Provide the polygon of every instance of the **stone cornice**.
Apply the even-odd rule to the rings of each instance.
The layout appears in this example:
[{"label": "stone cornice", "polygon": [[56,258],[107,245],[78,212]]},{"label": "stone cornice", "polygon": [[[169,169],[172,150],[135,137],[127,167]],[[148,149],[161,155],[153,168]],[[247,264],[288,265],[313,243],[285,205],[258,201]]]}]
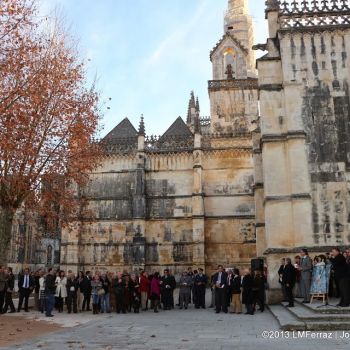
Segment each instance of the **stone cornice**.
[{"label": "stone cornice", "polygon": [[[269,248],[265,250],[264,255],[279,254],[299,253],[302,249],[307,248],[308,252],[311,253],[313,252],[318,253],[326,253],[331,251],[334,247],[334,245],[332,246],[324,245],[326,246],[303,246],[299,247],[281,248]],[[338,245],[338,247],[345,249],[346,249],[350,248],[350,246],[348,245]]]},{"label": "stone cornice", "polygon": [[259,84],[259,91],[282,91],[283,89],[283,84]]},{"label": "stone cornice", "polygon": [[287,201],[296,200],[311,200],[311,195],[308,193],[295,193],[297,194],[287,195],[282,195],[270,196],[266,196],[264,200],[266,202]]},{"label": "stone cornice", "polygon": [[274,134],[263,134],[261,140],[262,143],[270,143],[281,142],[285,142],[292,139],[305,139],[306,135],[305,131],[301,130],[296,130],[294,131],[289,131],[288,133]]},{"label": "stone cornice", "polygon": [[256,78],[249,78],[245,79],[236,79],[216,80],[212,80],[208,81],[208,89],[209,91],[230,90],[257,90],[258,88],[258,79]]}]

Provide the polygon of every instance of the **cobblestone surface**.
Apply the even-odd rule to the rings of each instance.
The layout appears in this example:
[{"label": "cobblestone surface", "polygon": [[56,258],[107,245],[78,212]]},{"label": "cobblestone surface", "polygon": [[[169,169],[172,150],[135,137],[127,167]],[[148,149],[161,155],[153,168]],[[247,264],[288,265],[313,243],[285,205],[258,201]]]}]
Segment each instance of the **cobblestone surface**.
[{"label": "cobblestone surface", "polygon": [[[73,315],[77,318],[90,319],[87,323],[65,329],[64,331],[50,334],[23,344],[19,344],[8,348],[17,350],[40,349],[58,350],[65,349],[104,349],[109,350],[113,349],[168,350],[177,349],[188,350],[197,349],[201,350],[264,349],[274,350],[289,349],[310,349],[315,347],[319,350],[332,348],[341,349],[349,349],[350,340],[339,339],[343,332],[338,332],[338,339],[329,339],[311,339],[311,335],[306,339],[296,339],[297,334],[289,333],[288,338],[284,335],[278,339],[265,339],[261,336],[263,331],[278,331],[278,324],[269,311],[252,315],[215,314],[213,309],[201,310],[184,310],[160,311],[157,315],[150,311],[138,314],[128,314],[124,315],[108,314],[94,316],[90,314]],[[69,324],[72,315],[62,314],[57,316],[56,322]]]}]

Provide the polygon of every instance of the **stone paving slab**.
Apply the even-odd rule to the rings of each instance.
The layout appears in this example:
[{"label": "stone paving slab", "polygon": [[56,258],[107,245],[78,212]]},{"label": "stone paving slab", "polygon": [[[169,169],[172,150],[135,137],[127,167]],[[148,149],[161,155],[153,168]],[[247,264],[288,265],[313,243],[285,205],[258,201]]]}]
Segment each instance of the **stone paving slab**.
[{"label": "stone paving slab", "polygon": [[[25,343],[2,349],[11,350],[23,350],[40,349],[47,350],[82,349],[96,349],[112,350],[116,349],[145,350],[223,350],[242,349],[247,350],[259,348],[259,350],[267,349],[271,350],[292,349],[309,349],[315,347],[319,350],[327,350],[331,347],[342,350],[349,349],[350,345],[350,340],[296,339],[289,338],[265,339],[261,336],[263,331],[280,332],[279,324],[269,311],[252,315],[215,314],[212,309],[202,310],[191,309],[185,310],[160,311],[158,315],[150,311],[138,314],[117,315],[113,314],[96,316],[85,313],[78,316],[89,320],[85,323],[71,328],[67,327],[63,332],[57,332]],[[67,314],[60,314],[61,319],[72,316]]]}]

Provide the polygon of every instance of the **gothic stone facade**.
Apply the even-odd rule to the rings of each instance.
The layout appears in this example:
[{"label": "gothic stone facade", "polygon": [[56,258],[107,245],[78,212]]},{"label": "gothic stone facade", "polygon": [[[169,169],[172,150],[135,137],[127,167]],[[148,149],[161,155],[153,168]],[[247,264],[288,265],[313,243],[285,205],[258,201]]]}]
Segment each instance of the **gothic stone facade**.
[{"label": "gothic stone facade", "polygon": [[23,206],[16,213],[12,229],[12,236],[10,244],[10,248],[8,254],[8,265],[12,267],[15,274],[19,273],[24,267],[28,267],[33,271],[39,268],[53,267],[59,267],[60,261],[60,229],[57,224],[55,229],[49,229],[43,225],[39,217],[35,212],[26,210]]},{"label": "gothic stone facade", "polygon": [[213,80],[209,81],[209,93],[211,105],[211,117],[200,117],[198,100],[191,94],[186,123],[179,117],[161,137],[145,136],[143,118],[137,131],[126,118],[102,140],[106,153],[101,165],[91,174],[89,186],[83,190],[89,201],[89,207],[94,214],[94,221],[83,220],[77,228],[62,231],[61,264],[63,268],[98,270],[108,269],[113,270],[145,268],[150,271],[170,267],[176,274],[189,266],[206,268],[207,272],[212,272],[219,263],[229,266],[250,265],[250,259],[256,256],[255,223],[254,174],[251,128],[258,115],[258,90],[254,54],[251,48],[253,44],[252,20],[247,11],[247,2],[243,0],[235,1],[229,0],[229,9],[225,17],[225,34],[210,54],[213,67]]},{"label": "gothic stone facade", "polygon": [[[257,233],[257,254],[266,256],[270,272],[269,277],[273,292],[279,289],[276,273],[281,256],[292,256],[299,252],[301,247],[308,247],[313,253],[329,251],[332,246],[348,246],[350,242],[350,166],[350,148],[349,139],[350,123],[349,94],[350,72],[350,4],[348,0],[334,1],[286,1],[268,0],[266,12],[269,29],[269,38],[266,45],[258,45],[257,48],[267,50],[267,54],[258,60],[260,103],[261,111],[260,130],[256,130],[255,137],[258,141],[255,146],[256,176],[260,183],[256,190],[257,210],[261,229]],[[279,293],[271,293],[276,300]]]}]

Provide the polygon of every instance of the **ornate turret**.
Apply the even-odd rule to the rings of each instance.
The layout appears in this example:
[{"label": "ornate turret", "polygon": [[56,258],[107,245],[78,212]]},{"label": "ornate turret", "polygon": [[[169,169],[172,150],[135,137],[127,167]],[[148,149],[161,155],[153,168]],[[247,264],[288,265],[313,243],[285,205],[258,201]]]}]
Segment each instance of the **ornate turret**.
[{"label": "ornate turret", "polygon": [[197,96],[196,100],[196,104],[195,108],[197,113],[199,114],[200,112],[200,108],[198,96]]},{"label": "ornate turret", "polygon": [[141,136],[145,136],[145,127],[143,114],[141,114],[141,116],[139,126],[138,135]]},{"label": "ornate turret", "polygon": [[200,110],[200,108],[198,96],[196,98],[193,91],[191,91],[189,103],[188,107],[187,120],[187,125],[190,129],[193,132],[196,127],[196,120],[198,119],[199,122]]},{"label": "ornate turret", "polygon": [[[212,132],[238,132],[243,133],[248,131],[252,120],[255,120],[258,113],[257,92],[258,84],[255,66],[256,66],[254,51],[252,49],[254,42],[253,27],[252,18],[248,11],[248,0],[228,0],[228,7],[224,20],[224,35],[215,46],[210,54],[210,59],[212,63],[213,72],[212,79],[208,83],[211,109],[211,119],[210,128]],[[247,94],[250,96],[248,100],[246,98]]]}]

